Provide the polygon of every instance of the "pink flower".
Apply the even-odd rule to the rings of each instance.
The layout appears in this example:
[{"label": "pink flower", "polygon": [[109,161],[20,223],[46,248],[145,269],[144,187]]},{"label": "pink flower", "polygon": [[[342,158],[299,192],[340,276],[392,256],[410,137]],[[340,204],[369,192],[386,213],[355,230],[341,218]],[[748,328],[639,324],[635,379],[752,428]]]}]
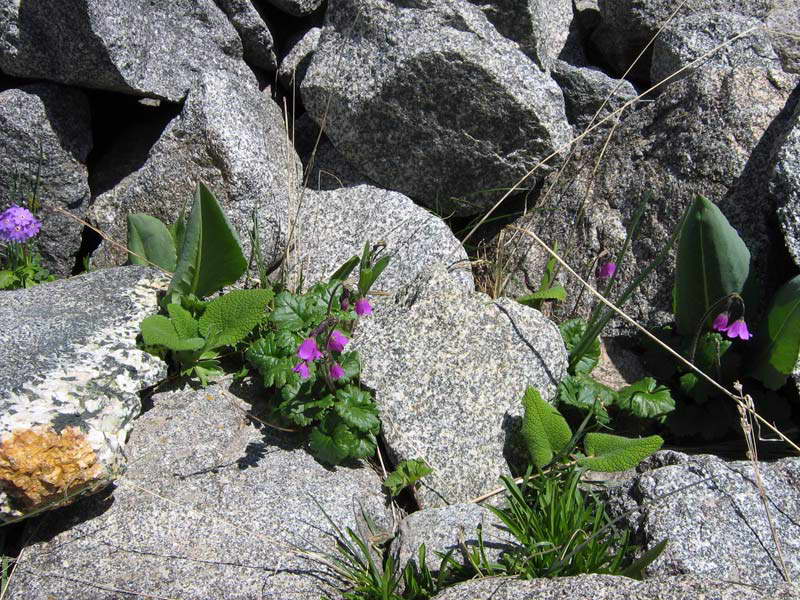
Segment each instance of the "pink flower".
[{"label": "pink flower", "polygon": [[300,345],[298,349],[297,356],[305,361],[316,360],[322,358],[323,356],[319,350],[315,338],[306,338]]},{"label": "pink flower", "polygon": [[747,326],[744,320],[740,318],[731,325],[726,329],[727,336],[732,339],[738,337],[744,340],[749,340],[752,336],[748,330]]},{"label": "pink flower", "polygon": [[302,379],[307,379],[310,375],[308,364],[304,360],[293,367],[293,371],[299,374]]},{"label": "pink flower", "polygon": [[608,279],[612,278],[615,274],[617,267],[614,262],[607,262],[597,268],[596,274],[596,278],[601,280]]},{"label": "pink flower", "polygon": [[350,340],[339,331],[335,329],[332,333],[328,342],[328,348],[332,351],[338,352],[342,352],[344,348]]},{"label": "pink flower", "polygon": [[367,315],[372,314],[372,308],[367,298],[362,298],[357,300],[355,306],[355,311],[358,316],[363,316]]},{"label": "pink flower", "polygon": [[344,369],[337,363],[333,363],[330,368],[330,375],[333,380],[337,380],[345,375]]},{"label": "pink flower", "polygon": [[713,321],[712,328],[716,331],[721,332],[725,332],[728,328],[728,322],[729,316],[727,312],[719,314]]}]

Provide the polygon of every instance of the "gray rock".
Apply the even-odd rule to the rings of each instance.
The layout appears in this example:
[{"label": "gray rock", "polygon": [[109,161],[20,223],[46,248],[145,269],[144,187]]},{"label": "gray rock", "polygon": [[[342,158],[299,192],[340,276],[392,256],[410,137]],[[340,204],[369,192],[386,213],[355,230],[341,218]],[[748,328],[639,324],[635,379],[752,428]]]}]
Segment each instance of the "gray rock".
[{"label": "gray rock", "polygon": [[396,536],[392,542],[390,550],[396,562],[401,568],[410,560],[418,561],[418,549],[424,543],[426,547],[426,565],[433,573],[438,572],[441,562],[436,552],[445,553],[453,549],[453,558],[466,561],[464,546],[470,552],[479,548],[478,528],[480,527],[483,543],[487,558],[491,561],[497,562],[501,554],[515,545],[515,538],[503,528],[502,522],[487,508],[471,503],[464,503],[418,511],[407,516],[400,522]]},{"label": "gray rock", "polygon": [[771,193],[774,198],[779,222],[786,242],[786,246],[796,265],[800,266],[800,102],[797,102],[790,124],[777,148],[774,160],[774,165],[769,184]]},{"label": "gray rock", "polygon": [[[646,551],[667,537],[671,541],[662,555],[645,570],[646,575],[655,576],[685,574],[764,586],[778,585],[783,582],[774,543],[751,463],[746,461],[728,463],[715,456],[688,456],[673,452],[655,454],[648,464],[640,467],[641,474],[608,493],[610,515],[622,517],[621,524],[633,530],[634,539]],[[795,581],[800,574],[800,525],[795,517],[800,513],[800,491],[796,484],[800,475],[800,459],[789,458],[770,463],[758,463],[775,531],[778,536],[789,577]]]},{"label": "gray rock", "polygon": [[509,578],[485,578],[462,583],[449,588],[435,596],[431,600],[462,600],[467,598],[499,600],[589,600],[757,600],[796,600],[800,591],[797,587],[788,585],[764,587],[752,586],[729,581],[721,581],[691,576],[663,577],[641,581],[618,576],[592,574],[568,577],[544,578],[527,581]]},{"label": "gray rock", "polygon": [[130,0],[120,3],[103,0],[77,0],[73,2],[42,3],[19,0],[4,0],[0,9],[0,67],[5,73],[22,77],[44,79],[86,87],[179,101],[184,97],[200,73],[212,70],[223,70],[242,56],[242,44],[236,32],[212,0],[176,0],[169,2],[153,2],[149,0]]},{"label": "gray rock", "polygon": [[767,30],[774,48],[780,57],[784,71],[800,74],[800,45],[797,41],[797,33],[800,29],[800,5],[794,0],[774,0],[772,9],[769,13],[766,20]]},{"label": "gray rock", "polygon": [[572,0],[467,0],[480,8],[502,36],[519,44],[521,50],[545,70],[564,52],[568,44],[570,29],[573,19]]},{"label": "gray rock", "polygon": [[508,461],[515,462],[521,399],[527,387],[537,387],[545,398],[551,398],[566,369],[566,350],[557,328],[537,311],[502,297],[494,301],[484,294],[467,292],[441,265],[426,271],[389,301],[378,304],[373,315],[359,321],[354,344],[364,363],[361,382],[375,391],[387,447],[393,460],[424,458],[435,472],[424,480],[416,495],[423,508],[465,501],[497,487],[499,477],[509,473]]},{"label": "gray rock", "polygon": [[401,194],[366,185],[360,185],[332,191],[317,192],[307,189],[302,196],[300,211],[294,221],[295,246],[288,258],[289,281],[299,281],[300,275],[308,285],[325,280],[352,256],[361,254],[365,243],[385,243],[384,252],[393,258],[374,286],[375,290],[391,291],[410,282],[423,271],[437,263],[446,261],[452,268],[452,276],[461,283],[464,290],[474,291],[474,283],[468,257],[460,243],[441,219],[420,207]]},{"label": "gray rock", "polygon": [[[731,11],[697,13],[674,19],[654,41],[650,76],[652,83],[662,81],[711,51],[723,42],[752,28],[756,30],[715,52],[701,62],[696,68],[707,68],[709,64],[722,67],[735,68],[757,65],[768,67],[780,67],[780,61],[772,46],[770,39],[758,18],[737,15]],[[689,69],[670,79],[674,81],[691,73],[693,69]]]},{"label": "gray rock", "polygon": [[599,24],[601,20],[601,15],[599,5],[599,0],[573,0],[573,7],[575,15],[575,20],[579,28],[585,33],[589,33],[595,29]]},{"label": "gray rock", "polygon": [[278,72],[279,82],[290,92],[299,94],[301,85],[313,54],[319,42],[322,29],[318,27],[312,27],[303,36],[296,40],[291,49],[282,60]]},{"label": "gray rock", "polygon": [[[201,180],[213,191],[239,235],[247,257],[249,253],[253,211],[258,211],[262,252],[269,263],[283,254],[290,200],[299,179],[299,161],[287,141],[280,108],[269,98],[269,90],[259,92],[254,76],[248,72],[221,73],[207,72],[201,76],[189,96],[179,116],[172,120],[150,150],[142,149],[143,139],[138,128],[130,129],[116,141],[115,147],[104,156],[95,168],[95,190],[101,190],[90,209],[90,217],[97,226],[117,240],[126,240],[126,218],[128,213],[144,212],[158,217],[169,224],[175,221],[185,202],[190,207],[196,185]],[[126,258],[122,251],[104,242],[93,255],[93,264],[100,266],[123,263]],[[133,171],[124,168],[142,154],[148,158]]]},{"label": "gray rock", "polygon": [[[606,61],[614,69],[613,75],[621,76],[628,68],[656,33],[678,7],[670,0],[600,0],[599,4],[602,18],[602,22],[592,36],[592,41],[602,54]],[[688,0],[677,13],[676,17],[711,11],[729,11],[745,17],[752,17],[762,20],[766,18],[773,4],[773,0]],[[649,80],[649,59],[646,55],[636,66],[630,75],[635,79],[645,83]]]},{"label": "gray rock", "polygon": [[377,473],[366,467],[327,469],[302,449],[303,437],[254,426],[245,416],[247,410],[263,411],[255,390],[236,390],[237,395],[256,405],[252,406],[216,385],[202,390],[175,390],[154,395],[154,407],[138,419],[129,443],[130,469],[110,498],[93,498],[32,525],[30,532],[35,534],[17,567],[8,595],[10,599],[43,600],[54,597],[87,600],[116,597],[122,589],[131,594],[202,600],[258,598],[268,600],[317,600],[323,595],[340,598],[337,588],[342,586],[322,563],[302,551],[334,553],[333,528],[325,514],[340,528],[350,527],[364,535],[367,531],[360,516],[362,510],[385,528],[388,519]]},{"label": "gray rock", "polygon": [[[90,199],[86,159],[92,147],[89,106],[86,96],[81,91],[58,85],[42,83],[23,86],[19,89],[10,89],[0,93],[0,121],[4,125],[0,131],[0,169],[5,175],[0,182],[0,197],[17,202],[12,193],[18,177],[19,191],[30,190],[41,165],[38,195],[43,209],[40,215],[43,223],[37,242],[44,266],[54,273],[66,276],[72,272],[81,242],[82,224],[54,210],[54,206],[67,210],[79,217],[83,217]],[[0,206],[6,208],[5,200]]]},{"label": "gray rock", "polygon": [[[548,243],[558,242],[561,254],[591,284],[599,283],[594,277],[597,261],[604,262],[621,250],[627,229],[646,192],[652,192],[653,199],[645,211],[639,236],[613,280],[610,294],[613,298],[653,261],[677,227],[682,214],[697,193],[716,202],[750,249],[756,274],[761,278],[760,293],[768,288],[769,255],[776,241],[768,182],[772,151],[789,120],[787,103],[797,79],[777,69],[754,67],[731,69],[709,67],[672,85],[654,101],[626,118],[606,146],[605,137],[579,151],[546,198],[516,224],[539,234]],[[658,269],[647,277],[623,307],[639,323],[656,326],[671,321],[674,252]],[[531,238],[520,234],[516,237],[517,249],[509,245],[505,252],[520,259],[508,267],[512,280],[521,281],[527,264],[530,281],[537,284],[543,271],[534,268],[543,258]],[[595,300],[570,276],[564,278],[568,299],[554,308],[557,320],[572,314],[578,298],[577,316],[587,316]],[[629,329],[617,320],[604,334],[615,335]],[[522,288],[506,288],[505,295],[523,294]],[[584,210],[579,224],[575,221],[582,205]],[[547,190],[555,178],[544,183]],[[764,305],[756,300],[752,307]]]},{"label": "gray rock", "polygon": [[164,362],[138,349],[135,342],[141,320],[158,311],[156,292],[165,288],[167,279],[156,271],[138,266],[94,272],[24,290],[0,292],[0,482],[0,522],[20,517],[33,511],[48,509],[71,502],[79,495],[96,491],[117,476],[125,467],[124,446],[133,421],[142,408],[138,392],[167,375]]},{"label": "gray rock", "polygon": [[637,96],[637,92],[631,83],[625,80],[613,79],[598,69],[590,67],[578,67],[557,59],[552,68],[552,76],[561,88],[564,98],[567,117],[571,125],[580,133],[587,128],[599,110],[603,107],[595,120],[595,123],[606,117]]},{"label": "gray rock", "polygon": [[291,15],[299,17],[309,15],[318,9],[322,4],[323,0],[265,0],[270,4],[282,11]]},{"label": "gray rock", "polygon": [[248,62],[267,71],[274,71],[277,67],[277,58],[275,53],[273,37],[263,17],[251,0],[216,0],[218,5],[225,13],[232,24],[239,34],[243,45],[244,59]]},{"label": "gray rock", "polygon": [[458,0],[429,3],[417,0],[401,5],[383,0],[345,0],[330,5],[321,38],[301,88],[306,108],[317,123],[325,122],[325,132],[336,147],[354,166],[382,187],[398,191],[443,214],[473,215],[497,201],[494,190],[512,185],[539,161],[567,143],[572,132],[564,116],[563,98],[556,84],[521,52],[517,45],[500,36],[478,8]]},{"label": "gray rock", "polygon": [[294,141],[295,147],[305,167],[305,173],[303,181],[306,187],[316,190],[333,190],[363,184],[371,184],[370,180],[359,172],[334,146],[323,132],[320,136],[320,127],[306,113],[295,121],[294,132]]}]

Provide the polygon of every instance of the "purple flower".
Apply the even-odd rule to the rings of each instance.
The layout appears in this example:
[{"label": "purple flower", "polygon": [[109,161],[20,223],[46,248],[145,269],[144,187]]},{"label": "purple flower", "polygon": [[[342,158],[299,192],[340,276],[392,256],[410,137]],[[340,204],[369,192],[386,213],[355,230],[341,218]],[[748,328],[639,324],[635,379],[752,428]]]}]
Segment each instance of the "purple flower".
[{"label": "purple flower", "polygon": [[346,345],[350,340],[339,331],[335,329],[332,333],[328,342],[328,348],[332,351],[338,352],[342,352]]},{"label": "purple flower", "polygon": [[322,353],[319,350],[315,338],[306,338],[300,345],[298,349],[297,356],[305,361],[317,360],[323,357]]},{"label": "purple flower", "polygon": [[729,316],[727,312],[725,312],[718,315],[714,320],[712,324],[712,328],[716,331],[721,332],[727,331],[728,327],[728,322]]},{"label": "purple flower", "polygon": [[333,363],[330,368],[330,375],[333,380],[337,380],[345,375],[345,372],[341,365],[337,363]]},{"label": "purple flower", "polygon": [[26,208],[14,205],[0,214],[0,237],[6,241],[22,243],[34,237],[39,233],[41,226],[41,222]]},{"label": "purple flower", "polygon": [[367,298],[362,298],[357,300],[355,306],[355,311],[358,316],[363,316],[368,315],[372,313],[372,308]]},{"label": "purple flower", "polygon": [[302,379],[306,379],[310,376],[308,364],[304,360],[293,367],[293,371],[299,374]]},{"label": "purple flower", "polygon": [[737,337],[741,338],[743,340],[749,340],[752,336],[748,330],[745,320],[741,318],[737,320],[726,329],[727,335],[729,338],[734,339]]},{"label": "purple flower", "polygon": [[614,262],[607,262],[597,268],[596,274],[596,278],[602,280],[608,279],[612,278],[615,274],[617,266]]}]

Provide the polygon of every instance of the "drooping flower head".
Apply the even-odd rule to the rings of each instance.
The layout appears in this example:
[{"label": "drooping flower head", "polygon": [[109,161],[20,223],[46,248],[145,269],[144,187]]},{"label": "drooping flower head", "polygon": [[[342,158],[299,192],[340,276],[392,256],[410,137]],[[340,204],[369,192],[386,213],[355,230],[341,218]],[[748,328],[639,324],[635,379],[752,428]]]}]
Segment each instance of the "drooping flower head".
[{"label": "drooping flower head", "polygon": [[723,312],[717,316],[714,320],[712,324],[712,328],[716,331],[721,332],[726,332],[728,328],[729,322],[729,316],[727,312]]},{"label": "drooping flower head", "polygon": [[298,357],[305,361],[310,361],[323,358],[323,355],[320,351],[314,338],[306,338],[300,345],[297,352]]},{"label": "drooping flower head", "polygon": [[293,371],[299,374],[302,379],[307,379],[310,375],[308,364],[304,360],[293,367]]},{"label": "drooping flower head", "polygon": [[330,368],[330,376],[333,380],[337,380],[345,375],[345,372],[341,365],[337,363],[333,363]]},{"label": "drooping flower head", "polygon": [[726,329],[727,336],[731,339],[738,337],[743,340],[748,340],[752,337],[743,318],[737,320]]},{"label": "drooping flower head", "polygon": [[367,298],[362,298],[357,300],[355,306],[355,311],[358,316],[363,316],[372,314],[372,308]]},{"label": "drooping flower head", "polygon": [[596,278],[602,280],[608,279],[612,278],[615,274],[617,266],[614,262],[606,262],[598,267],[596,274]]},{"label": "drooping flower head", "polygon": [[339,330],[334,330],[332,333],[328,342],[328,348],[332,351],[338,352],[342,352],[344,348],[350,340],[343,334]]},{"label": "drooping flower head", "polygon": [[0,214],[0,238],[7,241],[20,243],[25,242],[34,237],[39,233],[41,226],[41,221],[34,216],[28,209],[15,205],[13,205]]}]

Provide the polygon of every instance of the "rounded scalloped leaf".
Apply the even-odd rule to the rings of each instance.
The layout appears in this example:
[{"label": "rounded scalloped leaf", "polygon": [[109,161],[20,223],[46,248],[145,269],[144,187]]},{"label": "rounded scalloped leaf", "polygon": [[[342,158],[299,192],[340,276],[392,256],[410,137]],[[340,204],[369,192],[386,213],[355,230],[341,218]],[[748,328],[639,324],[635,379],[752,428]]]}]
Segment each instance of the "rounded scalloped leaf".
[{"label": "rounded scalloped leaf", "polygon": [[640,462],[660,449],[664,441],[660,436],[655,435],[644,438],[627,438],[610,434],[600,433],[590,433],[585,436],[584,445],[587,456],[579,460],[578,464],[594,471],[603,472],[611,472],[624,471],[636,467]]},{"label": "rounded scalloped leaf", "polygon": [[531,387],[527,389],[523,399],[524,413],[521,431],[524,440],[531,460],[538,468],[542,468],[551,462],[555,454],[562,452],[568,445],[572,437],[572,433],[568,425],[556,408],[543,400],[537,389]]}]

